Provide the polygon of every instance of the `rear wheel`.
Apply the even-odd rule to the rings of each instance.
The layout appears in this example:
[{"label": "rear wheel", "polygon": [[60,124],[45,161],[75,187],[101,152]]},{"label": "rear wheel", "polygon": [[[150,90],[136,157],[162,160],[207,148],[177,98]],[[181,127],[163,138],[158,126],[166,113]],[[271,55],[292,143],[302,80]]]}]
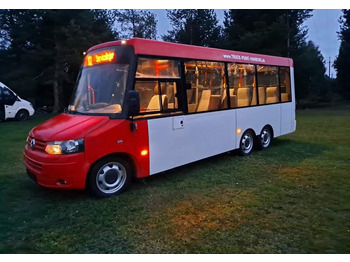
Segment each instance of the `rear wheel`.
[{"label": "rear wheel", "polygon": [[242,135],[238,151],[239,155],[243,156],[247,156],[250,155],[253,149],[254,143],[254,135],[252,131],[248,130]]},{"label": "rear wheel", "polygon": [[29,117],[29,112],[26,110],[22,110],[18,111],[15,117],[16,120],[19,121],[23,121],[28,119]]},{"label": "rear wheel", "polygon": [[267,126],[263,128],[259,136],[257,136],[257,147],[261,150],[265,150],[269,147],[271,143],[273,138],[273,134],[271,128]]},{"label": "rear wheel", "polygon": [[120,157],[108,157],[97,162],[91,169],[88,176],[87,183],[87,189],[94,195],[100,197],[108,197],[120,194],[122,192],[129,186],[131,179],[131,168],[129,162],[124,159]]}]

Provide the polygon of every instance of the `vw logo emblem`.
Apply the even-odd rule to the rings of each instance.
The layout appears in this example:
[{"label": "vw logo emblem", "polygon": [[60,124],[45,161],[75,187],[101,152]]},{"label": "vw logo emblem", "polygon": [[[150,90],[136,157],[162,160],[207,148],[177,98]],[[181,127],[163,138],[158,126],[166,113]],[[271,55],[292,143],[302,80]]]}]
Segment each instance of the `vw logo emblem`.
[{"label": "vw logo emblem", "polygon": [[30,148],[33,149],[35,145],[35,139],[32,139],[30,142]]}]

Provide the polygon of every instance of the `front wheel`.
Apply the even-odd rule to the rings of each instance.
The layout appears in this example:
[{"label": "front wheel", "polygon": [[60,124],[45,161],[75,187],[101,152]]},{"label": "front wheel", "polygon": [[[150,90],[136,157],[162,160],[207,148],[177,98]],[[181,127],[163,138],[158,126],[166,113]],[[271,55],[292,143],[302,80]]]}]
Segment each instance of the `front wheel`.
[{"label": "front wheel", "polygon": [[19,121],[24,121],[28,119],[29,117],[29,112],[26,110],[22,110],[18,111],[15,117],[16,120]]},{"label": "front wheel", "polygon": [[88,176],[87,181],[87,189],[94,195],[100,197],[108,197],[120,194],[122,192],[129,186],[131,179],[131,170],[129,162],[123,158],[119,157],[108,157],[97,162],[91,169]]},{"label": "front wheel", "polygon": [[250,131],[248,130],[243,134],[241,138],[239,147],[238,151],[239,155],[243,156],[247,156],[251,154],[253,149],[254,143],[254,134]]}]

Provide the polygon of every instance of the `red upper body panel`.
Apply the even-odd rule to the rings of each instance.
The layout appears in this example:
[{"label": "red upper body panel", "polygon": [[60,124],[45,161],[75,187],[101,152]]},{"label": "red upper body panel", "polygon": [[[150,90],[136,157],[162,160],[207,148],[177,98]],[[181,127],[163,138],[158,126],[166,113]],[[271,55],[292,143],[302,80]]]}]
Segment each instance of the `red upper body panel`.
[{"label": "red upper body panel", "polygon": [[293,60],[289,58],[280,57],[258,54],[211,48],[189,45],[172,43],[138,38],[132,38],[134,39],[119,41],[113,41],[104,43],[91,47],[87,52],[93,51],[97,49],[109,47],[113,46],[128,45],[133,47],[136,55],[150,55],[168,57],[184,58],[193,59],[229,62],[259,64],[282,66],[293,66]]},{"label": "red upper body panel", "polygon": [[74,139],[78,139],[85,138],[86,134],[97,128],[103,124],[109,121],[109,116],[93,116],[79,115],[65,114],[61,114],[37,126],[31,130],[30,134],[31,136],[44,141],[62,141]]}]

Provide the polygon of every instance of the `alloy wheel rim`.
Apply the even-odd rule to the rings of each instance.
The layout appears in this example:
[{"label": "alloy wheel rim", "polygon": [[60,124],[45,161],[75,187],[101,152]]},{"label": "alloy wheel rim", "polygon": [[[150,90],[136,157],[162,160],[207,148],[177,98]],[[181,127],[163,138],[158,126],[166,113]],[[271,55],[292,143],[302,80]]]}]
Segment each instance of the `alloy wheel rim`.
[{"label": "alloy wheel rim", "polygon": [[125,167],[121,164],[117,162],[111,162],[102,166],[97,173],[96,180],[96,184],[99,190],[104,193],[109,194],[115,193],[121,189],[125,183],[126,179],[126,171]]},{"label": "alloy wheel rim", "polygon": [[263,133],[262,131],[260,138],[261,136],[261,143],[263,147],[267,147],[270,144],[271,140],[271,136],[269,131],[265,130],[263,130]]},{"label": "alloy wheel rim", "polygon": [[245,153],[249,153],[252,149],[253,145],[253,137],[249,134],[245,134],[242,139],[241,144],[242,151]]}]

